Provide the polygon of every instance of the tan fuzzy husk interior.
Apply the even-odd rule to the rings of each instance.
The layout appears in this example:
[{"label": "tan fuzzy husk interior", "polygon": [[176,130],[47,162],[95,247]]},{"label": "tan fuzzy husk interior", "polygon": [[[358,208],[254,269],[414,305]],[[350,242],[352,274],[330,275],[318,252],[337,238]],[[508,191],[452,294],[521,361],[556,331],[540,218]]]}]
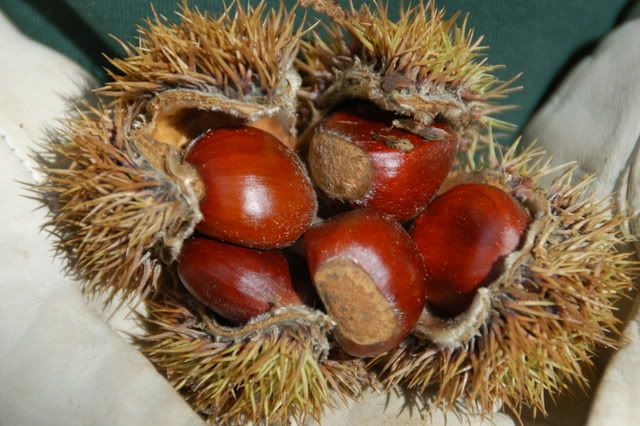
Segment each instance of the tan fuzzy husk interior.
[{"label": "tan fuzzy husk interior", "polygon": [[173,89],[158,93],[147,105],[147,112],[150,117],[148,127],[144,130],[154,141],[164,143],[180,149],[208,130],[223,127],[250,126],[258,128],[271,134],[288,146],[295,149],[297,144],[295,122],[295,94],[300,87],[299,76],[291,70],[290,75],[278,96],[271,99],[268,105],[250,99],[236,100],[228,98],[220,94],[202,93],[193,90]]}]

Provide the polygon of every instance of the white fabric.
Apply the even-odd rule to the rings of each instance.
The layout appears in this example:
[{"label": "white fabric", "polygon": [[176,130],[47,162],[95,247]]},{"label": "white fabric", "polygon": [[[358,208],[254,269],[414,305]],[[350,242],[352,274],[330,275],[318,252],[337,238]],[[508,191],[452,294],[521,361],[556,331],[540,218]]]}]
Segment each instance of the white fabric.
[{"label": "white fabric", "polygon": [[62,116],[67,106],[64,98],[78,95],[88,79],[86,72],[64,57],[25,38],[0,13],[0,51],[3,55],[0,70],[0,245],[0,414],[0,425],[14,426],[29,425],[198,425],[203,423],[166,381],[157,373],[149,362],[115,332],[87,306],[76,286],[62,275],[59,262],[53,262],[50,243],[38,229],[45,219],[43,210],[35,210],[37,203],[24,197],[26,190],[18,181],[32,182],[35,176],[34,162],[29,159],[29,152],[42,137],[44,128]]},{"label": "white fabric", "polygon": [[[626,23],[608,36],[591,56],[584,59],[571,73],[561,87],[530,123],[525,132],[525,139],[538,138],[540,145],[553,155],[557,164],[577,160],[581,173],[597,175],[596,186],[602,195],[614,191],[619,192],[618,203],[620,208],[635,213],[632,230],[639,237],[640,185],[640,19]],[[640,421],[640,405],[637,400],[640,393],[640,317],[636,307],[631,309],[630,320],[624,333],[630,343],[611,359],[598,388],[590,412],[588,424],[593,426],[606,425],[637,425]]]}]

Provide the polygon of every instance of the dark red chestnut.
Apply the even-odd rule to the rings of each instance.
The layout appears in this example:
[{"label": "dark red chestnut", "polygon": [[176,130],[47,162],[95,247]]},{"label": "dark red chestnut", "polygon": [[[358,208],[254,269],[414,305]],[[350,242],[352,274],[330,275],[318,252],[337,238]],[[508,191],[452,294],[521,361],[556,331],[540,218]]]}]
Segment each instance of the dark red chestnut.
[{"label": "dark red chestnut", "polygon": [[302,304],[292,285],[288,265],[284,256],[279,251],[262,251],[241,247],[203,238],[196,237],[185,241],[179,260],[178,271],[181,281],[193,296],[222,317],[235,322],[244,323],[275,308],[289,305]]},{"label": "dark red chestnut", "polygon": [[373,356],[395,347],[406,338],[416,323],[424,306],[425,290],[423,265],[415,244],[399,224],[376,211],[365,209],[349,212],[333,218],[308,230],[304,237],[304,245],[310,272],[317,291],[329,314],[337,323],[337,341],[346,352],[355,356]]},{"label": "dark red chestnut", "polygon": [[450,316],[459,314],[467,308],[478,287],[495,279],[499,274],[503,258],[517,248],[527,227],[531,220],[527,210],[513,197],[501,189],[487,184],[463,184],[449,190],[435,199],[415,221],[411,233],[424,259],[430,305],[438,312]]},{"label": "dark red chestnut", "polygon": [[199,138],[186,154],[186,161],[196,168],[204,185],[204,197],[201,201],[200,208],[204,218],[196,227],[199,231],[209,236],[240,245],[257,248],[273,248],[286,246],[294,242],[309,227],[317,209],[315,194],[302,164],[294,152],[268,133],[252,127],[222,128],[209,131]]},{"label": "dark red chestnut", "polygon": [[399,127],[399,122],[393,114],[362,104],[358,104],[335,112],[324,119],[317,127],[309,145],[308,160],[311,177],[316,185],[331,199],[343,200],[353,207],[370,207],[385,213],[401,221],[414,217],[434,196],[450,170],[457,151],[458,142],[452,131],[443,124],[436,124],[420,132],[422,136]]}]

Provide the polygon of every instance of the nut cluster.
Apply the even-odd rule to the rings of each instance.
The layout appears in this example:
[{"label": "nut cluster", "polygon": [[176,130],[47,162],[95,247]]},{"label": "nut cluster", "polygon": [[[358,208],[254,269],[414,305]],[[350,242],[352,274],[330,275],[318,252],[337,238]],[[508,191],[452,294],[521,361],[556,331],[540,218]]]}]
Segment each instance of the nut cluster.
[{"label": "nut cluster", "polygon": [[492,115],[510,106],[495,104],[516,88],[497,78],[472,30],[429,2],[419,2],[392,19],[383,3],[343,9],[333,0],[299,0],[327,17],[326,34],[297,22],[295,10],[269,10],[264,0],[251,7],[237,0],[219,17],[183,5],[177,23],[156,14],[141,30],[138,45],[124,45],[125,58],[111,60],[113,80],[98,90],[102,104],[81,108],[49,142],[41,157],[44,181],[33,189],[51,212],[47,228],[53,233],[55,246],[88,295],[107,293],[107,300],[140,298],[147,309],[139,317],[145,331],[134,342],[197,411],[215,423],[280,423],[320,416],[335,397],[356,398],[370,385],[403,386],[422,392],[435,391],[435,401],[453,409],[462,401],[469,409],[489,413],[501,404],[517,412],[524,406],[545,413],[545,396],[566,388],[568,380],[585,384],[581,366],[590,359],[596,345],[617,346],[615,302],[630,287],[637,265],[620,249],[626,216],[613,211],[610,203],[585,197],[589,181],[574,181],[570,168],[549,186],[541,182],[553,170],[540,150],[519,150],[517,142],[504,152],[494,145],[490,129],[510,127]]},{"label": "nut cluster", "polygon": [[[307,177],[305,163],[298,154],[271,135],[254,127],[219,128],[206,132],[190,143],[184,158],[197,169],[202,185],[200,208],[203,218],[196,228],[198,234],[185,243],[178,265],[181,281],[196,298],[226,320],[245,322],[283,306],[303,304],[296,295],[284,254],[300,238],[309,271],[297,287],[313,286],[329,316],[337,323],[336,340],[345,352],[360,357],[374,356],[396,347],[411,333],[426,305],[439,315],[454,316],[466,310],[479,286],[490,283],[500,274],[504,257],[518,248],[531,218],[526,208],[507,191],[487,184],[469,184],[454,186],[433,200],[453,165],[457,149],[456,134],[444,123],[435,123],[430,127],[419,126],[408,117],[401,117],[361,101],[337,107],[309,131],[309,142],[297,151],[307,149],[306,165],[311,171],[311,180]],[[315,190],[325,207],[318,216]]]}]

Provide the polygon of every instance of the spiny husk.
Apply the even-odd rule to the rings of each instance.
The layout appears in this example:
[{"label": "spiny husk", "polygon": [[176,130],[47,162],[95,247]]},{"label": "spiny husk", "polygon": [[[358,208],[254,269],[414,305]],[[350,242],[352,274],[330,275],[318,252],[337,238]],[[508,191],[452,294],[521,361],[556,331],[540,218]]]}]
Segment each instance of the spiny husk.
[{"label": "spiny husk", "polygon": [[[612,200],[599,201],[587,195],[590,179],[574,182],[570,167],[546,191],[549,209],[541,219],[527,257],[509,266],[502,276],[504,280],[497,289],[489,285],[490,313],[475,333],[457,347],[442,347],[414,337],[402,347],[374,359],[371,365],[379,370],[385,383],[390,386],[400,383],[421,392],[434,391],[434,402],[453,409],[463,403],[467,410],[490,413],[502,404],[517,414],[524,406],[545,414],[545,398],[566,389],[573,382],[584,388],[588,385],[582,369],[591,364],[596,346],[616,347],[620,321],[615,316],[615,303],[631,286],[638,267],[631,253],[620,253],[617,248],[628,240],[621,228],[628,218],[623,214],[614,214]],[[501,158],[495,155],[495,146],[478,168],[474,163],[467,165],[467,172],[488,167],[491,174],[501,174],[503,184],[514,189],[512,193],[524,200],[538,188],[540,179],[552,171],[543,151],[530,148],[517,156],[517,143]]]},{"label": "spiny husk", "polygon": [[67,262],[67,270],[79,279],[85,294],[107,293],[110,299],[119,294],[125,297],[136,295],[143,296],[157,285],[164,263],[173,261],[179,253],[183,240],[191,234],[200,217],[194,186],[197,179],[192,168],[181,164],[177,154],[170,150],[165,151],[163,156],[151,158],[144,153],[140,144],[132,139],[131,132],[139,116],[139,105],[125,108],[86,107],[67,120],[62,130],[53,133],[40,156],[41,170],[44,178],[34,189],[38,198],[49,208],[49,220],[45,226],[54,236],[54,246]]},{"label": "spiny husk", "polygon": [[126,57],[110,59],[113,69],[108,73],[113,80],[97,91],[102,95],[112,97],[114,103],[143,103],[147,122],[139,131],[145,137],[180,149],[207,130],[222,127],[251,125],[271,133],[288,146],[295,147],[296,121],[296,96],[301,83],[293,64],[299,48],[299,41],[305,31],[303,25],[295,26],[295,9],[287,11],[283,2],[278,9],[268,9],[265,0],[254,6],[244,5],[236,0],[218,17],[188,6],[186,0],[182,4],[179,23],[174,23],[154,12],[154,18],[146,20],[146,27],[139,27],[138,46],[121,42]]},{"label": "spiny husk", "polygon": [[[117,70],[109,74],[115,79],[98,92],[116,99],[108,108],[88,108],[66,122],[63,130],[53,135],[42,156],[45,181],[36,189],[51,211],[51,221],[46,225],[56,237],[56,249],[67,255],[69,271],[79,278],[87,294],[106,293],[110,295],[143,296],[157,285],[163,264],[172,262],[177,257],[184,239],[190,235],[201,217],[197,198],[202,195],[199,179],[192,168],[182,163],[183,147],[209,128],[254,121],[263,116],[284,115],[283,129],[273,131],[283,140],[292,136],[295,91],[299,85],[293,63],[302,31],[294,29],[294,11],[286,12],[283,5],[276,11],[267,12],[265,3],[244,7],[235,1],[218,19],[188,7],[185,1],[181,10],[182,22],[174,24],[159,16],[147,21],[148,28],[141,28],[138,47],[124,45],[127,58],[111,60]],[[200,108],[213,115],[197,115]],[[191,115],[202,121],[194,124]]]},{"label": "spiny husk", "polygon": [[301,425],[309,416],[318,420],[323,410],[334,403],[336,398],[356,398],[369,379],[362,363],[357,360],[328,360],[329,346],[326,335],[334,326],[333,321],[323,314],[305,307],[282,308],[253,320],[245,326],[235,328],[221,326],[204,308],[182,291],[164,289],[147,302],[147,315],[140,318],[147,332],[145,336],[135,339],[141,350],[181,393],[196,411],[203,415],[213,424],[243,424],[250,421],[256,424],[287,424],[294,418]]},{"label": "spiny husk", "polygon": [[431,1],[400,11],[400,18],[394,22],[388,15],[388,7],[375,0],[373,7],[364,6],[343,10],[332,0],[308,1],[301,3],[313,7],[331,18],[333,24],[327,27],[328,39],[316,33],[311,41],[303,41],[298,67],[301,72],[305,89],[301,94],[303,100],[311,101],[314,107],[323,111],[348,98],[360,98],[368,100],[385,109],[409,116],[427,126],[438,115],[443,116],[461,133],[475,132],[478,126],[509,127],[507,123],[496,119],[491,115],[511,107],[493,104],[518,88],[510,87],[514,79],[502,82],[492,74],[502,66],[488,65],[483,54],[482,37],[475,37],[473,30],[467,28],[467,17],[457,26],[458,13],[447,19],[444,10],[436,8],[435,3]]},{"label": "spiny husk", "polygon": [[282,2],[277,10],[267,11],[266,1],[261,1],[255,6],[248,5],[244,7],[239,0],[233,2],[220,17],[214,17],[207,13],[189,7],[185,0],[180,11],[181,23],[173,23],[154,12],[154,18],[146,20],[146,27],[139,27],[139,46],[121,43],[125,51],[125,59],[109,59],[116,71],[108,72],[114,81],[107,84],[100,92],[123,100],[151,97],[162,91],[178,88],[190,89],[202,93],[215,92],[232,99],[251,98],[269,98],[277,95],[280,87],[287,82],[287,73],[291,68],[298,49],[298,41],[304,32],[301,28],[295,29],[295,9],[288,12]]}]

